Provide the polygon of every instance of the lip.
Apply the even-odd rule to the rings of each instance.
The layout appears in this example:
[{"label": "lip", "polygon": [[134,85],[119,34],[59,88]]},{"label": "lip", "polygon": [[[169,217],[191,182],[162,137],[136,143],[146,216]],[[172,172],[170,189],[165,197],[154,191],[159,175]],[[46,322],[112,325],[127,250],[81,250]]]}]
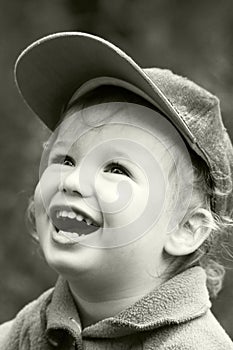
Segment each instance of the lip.
[{"label": "lip", "polygon": [[86,236],[83,236],[81,237],[77,235],[75,236],[77,237],[73,236],[67,232],[66,234],[60,231],[58,233],[56,230],[53,225],[51,235],[51,237],[54,242],[59,244],[62,245],[68,246],[76,244],[80,242],[85,239]]},{"label": "lip", "polygon": [[65,232],[59,231],[58,233],[52,224],[51,233],[51,237],[53,241],[61,246],[70,246],[75,245],[81,243],[87,239],[85,238],[89,235],[78,236],[80,235],[73,235],[73,234],[69,232]]},{"label": "lip", "polygon": [[[84,240],[90,235],[96,233],[102,227],[97,222],[92,216],[76,206],[72,205],[61,205],[55,204],[57,205],[52,205],[49,209],[50,227],[51,237],[54,242],[62,246],[71,246],[80,243]],[[59,220],[56,217],[56,213],[61,210],[72,211],[76,213],[76,214],[80,214],[89,219],[94,223],[88,226],[84,221],[80,221],[74,222],[74,230],[70,226],[68,232],[65,222],[63,229],[61,222],[61,218],[59,225],[57,224]]]},{"label": "lip", "polygon": [[[57,244],[64,246],[71,246],[80,243],[87,238],[87,237],[97,233],[102,226],[102,216],[101,219],[101,223],[99,217],[98,220],[84,210],[76,205],[74,205],[66,200],[66,205],[65,205],[58,201],[51,203],[50,207],[48,212],[51,226],[51,237],[53,241]],[[57,218],[57,212],[64,210],[69,212],[73,212],[76,214],[80,214],[86,218],[90,219],[93,222],[89,226],[84,220],[80,221],[72,220],[66,221],[61,218]]]}]

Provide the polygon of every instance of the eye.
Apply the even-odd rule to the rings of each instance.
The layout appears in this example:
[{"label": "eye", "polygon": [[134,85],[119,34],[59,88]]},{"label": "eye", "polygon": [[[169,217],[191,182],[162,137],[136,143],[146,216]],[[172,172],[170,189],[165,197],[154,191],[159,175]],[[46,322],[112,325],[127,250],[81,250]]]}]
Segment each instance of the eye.
[{"label": "eye", "polygon": [[74,166],[75,164],[75,162],[72,157],[71,157],[67,155],[66,156],[62,155],[58,155],[56,156],[51,159],[51,163],[56,164],[60,164],[66,166]]},{"label": "eye", "polygon": [[129,171],[123,166],[117,162],[112,162],[111,164],[107,165],[106,170],[105,168],[104,172],[109,172],[115,174],[124,175],[129,177],[130,175]]},{"label": "eye", "polygon": [[63,165],[68,166],[74,166],[75,164],[74,160],[69,156],[65,156],[63,161]]}]

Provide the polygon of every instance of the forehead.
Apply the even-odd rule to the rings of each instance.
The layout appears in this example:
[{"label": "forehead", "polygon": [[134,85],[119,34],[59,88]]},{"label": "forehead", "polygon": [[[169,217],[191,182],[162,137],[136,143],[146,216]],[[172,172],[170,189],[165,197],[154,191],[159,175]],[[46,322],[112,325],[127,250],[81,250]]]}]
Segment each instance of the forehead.
[{"label": "forehead", "polygon": [[57,134],[55,145],[66,143],[75,144],[82,138],[83,142],[88,137],[93,141],[103,141],[110,138],[126,138],[130,140],[140,141],[149,147],[159,143],[169,145],[174,144],[177,139],[177,132],[175,128],[165,117],[155,110],[141,105],[125,102],[109,102],[91,106],[81,110],[75,106],[66,113],[61,124],[56,132]]}]

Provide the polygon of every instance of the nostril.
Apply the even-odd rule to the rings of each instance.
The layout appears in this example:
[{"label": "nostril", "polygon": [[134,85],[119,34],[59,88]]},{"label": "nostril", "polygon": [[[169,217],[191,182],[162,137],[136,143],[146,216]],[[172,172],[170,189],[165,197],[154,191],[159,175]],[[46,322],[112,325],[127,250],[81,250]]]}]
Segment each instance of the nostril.
[{"label": "nostril", "polygon": [[[76,194],[81,195],[81,193],[80,192],[76,190],[72,190],[72,192]],[[65,191],[66,193],[66,190]]]},{"label": "nostril", "polygon": [[77,190],[72,189],[68,189],[63,186],[59,186],[59,188],[58,188],[60,192],[67,193],[68,193],[81,196],[81,193]]},{"label": "nostril", "polygon": [[65,188],[64,187],[63,183],[60,183],[58,186],[58,191],[63,192],[67,192]]},{"label": "nostril", "polygon": [[59,186],[58,190],[61,192],[67,193],[66,192],[68,191],[63,187]]}]

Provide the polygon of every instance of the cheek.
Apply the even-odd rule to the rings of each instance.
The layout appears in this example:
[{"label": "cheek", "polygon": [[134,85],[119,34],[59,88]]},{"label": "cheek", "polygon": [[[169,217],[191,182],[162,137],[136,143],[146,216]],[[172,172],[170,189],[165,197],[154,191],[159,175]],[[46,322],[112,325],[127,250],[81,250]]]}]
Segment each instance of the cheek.
[{"label": "cheek", "polygon": [[35,211],[36,217],[37,218],[40,214],[44,213],[44,206],[42,196],[40,182],[39,182],[36,187],[34,194]]},{"label": "cheek", "polygon": [[98,177],[95,182],[95,188],[101,209],[107,226],[118,227],[124,226],[129,224],[137,219],[141,216],[145,209],[148,199],[148,187],[147,183],[139,184],[133,181],[126,177],[115,175],[110,174],[106,174]]},{"label": "cheek", "polygon": [[117,175],[101,174],[100,176],[96,177],[95,182],[95,189],[100,202],[102,210],[106,211],[109,205],[116,203],[119,199],[121,202],[121,207],[123,198],[122,193],[119,193],[119,191],[124,184],[129,188],[128,182],[123,179],[122,181],[122,177]]},{"label": "cheek", "polygon": [[34,194],[34,200],[35,214],[35,218],[36,228],[40,243],[40,244],[43,248],[43,236],[44,238],[43,232],[46,232],[45,227],[45,223],[47,215],[43,201],[43,199],[41,191],[41,186],[40,182],[39,182],[36,187]]},{"label": "cheek", "polygon": [[47,212],[52,198],[57,191],[59,185],[60,177],[59,172],[58,172],[51,168],[47,168],[42,175],[39,182],[36,187],[34,195],[35,205],[36,214],[39,215],[42,213]]}]

